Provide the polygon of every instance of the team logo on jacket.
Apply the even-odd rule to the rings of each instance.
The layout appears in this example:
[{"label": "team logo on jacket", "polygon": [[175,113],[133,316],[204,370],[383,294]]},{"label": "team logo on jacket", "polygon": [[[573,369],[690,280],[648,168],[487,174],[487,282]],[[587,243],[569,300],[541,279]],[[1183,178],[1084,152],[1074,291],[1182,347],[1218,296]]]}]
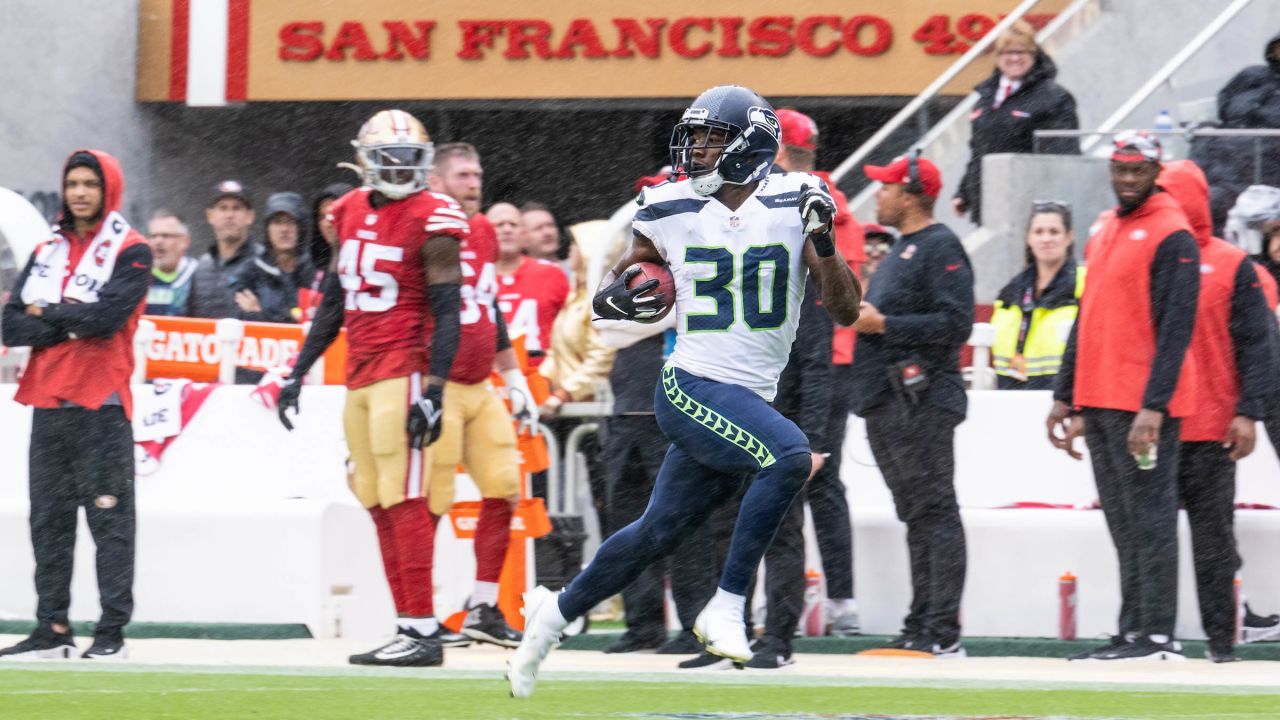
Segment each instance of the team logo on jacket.
[{"label": "team logo on jacket", "polygon": [[914,255],[918,247],[913,243],[908,245],[902,252],[899,257],[904,260],[910,260]]},{"label": "team logo on jacket", "polygon": [[1140,228],[1134,230],[1130,235],[1130,239],[1137,241],[1143,240],[1147,238],[1147,230]]},{"label": "team logo on jacket", "polygon": [[94,252],[94,259],[97,266],[102,268],[109,256],[111,244],[111,240],[104,240]]},{"label": "team logo on jacket", "polygon": [[1200,272],[1203,274],[1210,274],[1214,272],[1214,265],[1207,263],[1202,263],[1200,266]]}]

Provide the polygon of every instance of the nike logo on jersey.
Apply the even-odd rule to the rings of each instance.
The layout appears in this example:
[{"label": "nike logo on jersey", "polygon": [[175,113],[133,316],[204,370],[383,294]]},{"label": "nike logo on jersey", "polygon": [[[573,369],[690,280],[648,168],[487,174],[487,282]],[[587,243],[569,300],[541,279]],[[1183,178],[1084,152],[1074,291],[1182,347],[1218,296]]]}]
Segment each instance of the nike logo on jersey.
[{"label": "nike logo on jersey", "polygon": [[146,264],[135,262],[131,262],[131,266],[135,268],[143,269],[148,268]]},{"label": "nike logo on jersey", "polygon": [[951,272],[961,267],[961,264],[957,263],[958,264],[950,264],[945,266],[945,270],[948,272]]}]

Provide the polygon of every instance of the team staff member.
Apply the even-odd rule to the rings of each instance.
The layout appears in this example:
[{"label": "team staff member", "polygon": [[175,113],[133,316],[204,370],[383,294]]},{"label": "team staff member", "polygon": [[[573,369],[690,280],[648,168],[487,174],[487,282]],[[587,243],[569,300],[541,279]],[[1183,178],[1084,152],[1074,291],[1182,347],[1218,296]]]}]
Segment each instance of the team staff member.
[{"label": "team staff member", "polygon": [[293,429],[285,411],[297,411],[302,379],[346,325],[348,341],[344,430],[354,467],[350,484],[357,499],[369,512],[377,532],[385,572],[398,616],[396,637],[378,649],[350,657],[352,664],[430,666],[443,664],[443,628],[434,615],[432,569],[436,523],[426,498],[432,446],[442,431],[444,385],[452,370],[460,333],[460,244],[470,232],[460,205],[449,197],[426,191],[434,151],[426,130],[415,117],[396,109],[375,114],[358,132],[355,152],[364,185],[335,202],[329,211],[339,239],[337,268],[324,278],[322,301],[292,372],[281,390],[277,412],[286,428]]},{"label": "team staff member", "polygon": [[445,387],[444,428],[432,452],[430,510],[437,518],[447,512],[454,501],[456,468],[461,463],[482,493],[481,508],[475,532],[476,576],[461,634],[469,638],[506,647],[517,647],[522,635],[510,627],[497,607],[500,577],[509,544],[511,518],[521,490],[516,434],[509,413],[488,379],[496,364],[510,395],[513,411],[526,426],[537,427],[537,409],[506,332],[504,320],[495,310],[497,243],[493,226],[479,211],[483,172],[478,151],[465,142],[438,146],[430,182],[433,191],[446,193],[458,200],[471,231],[459,247],[462,275],[459,352]]},{"label": "team staff member", "polygon": [[877,194],[877,222],[898,229],[902,236],[879,266],[856,325],[859,336],[853,371],[851,411],[865,418],[871,448],[895,502],[898,517],[907,525],[913,596],[902,634],[889,647],[945,657],[964,657],[960,637],[959,607],[966,571],[965,535],[954,490],[954,428],[966,417],[967,401],[959,367],[959,351],[971,332],[974,309],[973,276],[970,261],[953,231],[934,220],[932,212],[943,183],[934,163],[910,155],[882,167],[866,166],[866,176],[883,184]]},{"label": "team staff member", "polygon": [[99,150],[79,150],[71,155],[63,170],[63,206],[53,236],[36,248],[3,311],[3,341],[6,346],[31,346],[32,353],[14,400],[33,407],[30,453],[30,526],[36,565],[37,627],[27,639],[0,651],[8,659],[67,658],[76,650],[68,618],[78,510],[82,505],[97,551],[97,577],[102,611],[92,645],[81,657],[93,659],[124,658],[123,629],[132,617],[135,527],[133,442],[129,380],[134,368],[132,338],[143,309],[152,267],[152,253],[146,242],[119,214],[125,184],[117,159]]},{"label": "team staff member", "polygon": [[554,261],[535,259],[522,253],[525,232],[519,208],[509,203],[501,202],[493,205],[486,214],[496,230],[499,252],[497,268],[499,282],[499,306],[512,337],[521,335],[525,337],[525,345],[531,366],[539,367],[551,345],[551,332],[555,319],[567,301],[570,289],[566,275]]},{"label": "team staff member", "polygon": [[1084,288],[1085,268],[1076,264],[1072,250],[1074,243],[1071,212],[1066,204],[1054,201],[1037,201],[1033,205],[1026,235],[1027,267],[1010,281],[997,297],[991,322],[996,332],[993,354],[999,389],[1052,390],[1061,362],[1068,333],[1078,314],[1078,299]]},{"label": "team staff member", "polygon": [[[826,393],[828,407],[825,426],[819,436],[809,435],[817,470],[806,486],[805,494],[811,513],[825,577],[832,634],[855,634],[859,627],[854,596],[851,522],[845,486],[840,477],[843,444],[849,412],[847,392]],[[825,182],[836,205],[836,213],[833,220],[836,249],[858,277],[864,262],[866,239],[863,229],[848,209],[846,198],[826,172],[814,170],[819,134],[817,125],[809,116],[792,109],[777,110],[781,130],[782,144],[774,166],[789,172],[809,172]],[[825,323],[831,336],[830,381],[832,387],[848,387],[855,339],[854,328],[835,325],[824,312],[811,313],[816,323]],[[806,424],[797,420],[803,431]]]},{"label": "team staff member", "polygon": [[1200,254],[1188,223],[1176,200],[1157,186],[1161,154],[1159,140],[1144,133],[1126,132],[1116,138],[1110,166],[1111,183],[1120,204],[1089,240],[1086,256],[1091,270],[1054,393],[1055,403],[1046,422],[1051,442],[1079,459],[1073,441],[1082,434],[1089,449],[1099,496],[1119,558],[1122,599],[1118,633],[1107,645],[1076,657],[1104,660],[1181,657],[1181,648],[1172,638],[1176,616],[1178,475],[1181,420],[1197,412],[1195,358],[1187,353],[1193,331],[1200,285]]},{"label": "team staff member", "polygon": [[1202,170],[1190,160],[1166,163],[1157,183],[1180,204],[1190,223],[1200,249],[1201,287],[1190,351],[1198,369],[1197,412],[1182,421],[1178,479],[1179,495],[1191,527],[1193,555],[1202,624],[1208,637],[1207,657],[1215,662],[1233,662],[1236,619],[1233,581],[1238,564],[1233,526],[1236,462],[1252,452],[1256,438],[1256,421],[1261,419],[1278,369],[1271,338],[1276,320],[1269,308],[1254,267],[1244,251],[1212,235],[1209,186]]}]

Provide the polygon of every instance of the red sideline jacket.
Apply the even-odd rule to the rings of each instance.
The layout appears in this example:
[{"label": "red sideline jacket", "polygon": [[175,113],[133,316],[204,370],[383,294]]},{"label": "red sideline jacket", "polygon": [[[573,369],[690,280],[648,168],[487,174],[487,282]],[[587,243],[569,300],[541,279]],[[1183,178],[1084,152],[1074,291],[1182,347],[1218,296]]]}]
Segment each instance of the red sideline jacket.
[{"label": "red sideline jacket", "polygon": [[1269,349],[1269,323],[1275,322],[1263,292],[1259,276],[1243,250],[1213,236],[1208,184],[1202,170],[1191,161],[1178,161],[1165,164],[1157,183],[1180,204],[1190,224],[1200,249],[1201,286],[1189,355],[1194,357],[1198,374],[1196,412],[1183,420],[1180,432],[1182,441],[1211,442],[1224,440],[1231,421],[1237,414],[1261,419],[1273,362]]},{"label": "red sideline jacket", "polygon": [[[1069,382],[1059,381],[1059,388],[1073,406],[1135,411],[1145,408],[1164,410],[1172,417],[1184,417],[1195,412],[1196,362],[1186,350],[1194,324],[1198,257],[1189,225],[1177,202],[1165,192],[1156,192],[1137,208],[1127,213],[1116,212],[1104,220],[1088,244],[1089,278],[1082,299],[1076,333],[1063,363]],[[1165,336],[1166,346],[1158,349],[1158,325]],[[1168,356],[1157,357],[1161,348]]]},{"label": "red sideline jacket", "polygon": [[[42,317],[27,316],[21,296],[36,254],[30,260],[3,311],[4,344],[11,346],[32,346],[32,354],[14,399],[37,408],[60,408],[63,401],[97,411],[113,393],[117,394],[127,417],[131,417],[132,404],[129,383],[134,367],[132,339],[145,305],[152,260],[150,249],[142,235],[129,229],[109,280],[103,285],[96,303],[63,302],[47,306]],[[84,150],[96,158],[101,168],[104,186],[104,216],[120,209],[125,180],[117,159],[100,150]],[[70,241],[70,252],[62,279],[64,288],[101,225],[95,226],[86,237],[78,237],[65,209],[59,219],[64,226],[54,231]]]}]

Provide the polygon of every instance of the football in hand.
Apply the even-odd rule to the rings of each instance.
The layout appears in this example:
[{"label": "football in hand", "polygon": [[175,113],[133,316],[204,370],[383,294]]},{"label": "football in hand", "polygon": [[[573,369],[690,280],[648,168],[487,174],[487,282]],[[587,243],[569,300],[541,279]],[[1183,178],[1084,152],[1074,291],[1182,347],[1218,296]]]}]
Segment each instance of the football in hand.
[{"label": "football in hand", "polygon": [[658,298],[657,303],[660,309],[657,314],[643,319],[637,319],[638,322],[653,323],[660,321],[671,311],[675,304],[676,295],[674,278],[667,266],[648,262],[641,262],[630,266],[627,270],[637,268],[641,271],[628,281],[628,288],[634,288],[650,280],[657,280],[659,285],[646,295]]}]

